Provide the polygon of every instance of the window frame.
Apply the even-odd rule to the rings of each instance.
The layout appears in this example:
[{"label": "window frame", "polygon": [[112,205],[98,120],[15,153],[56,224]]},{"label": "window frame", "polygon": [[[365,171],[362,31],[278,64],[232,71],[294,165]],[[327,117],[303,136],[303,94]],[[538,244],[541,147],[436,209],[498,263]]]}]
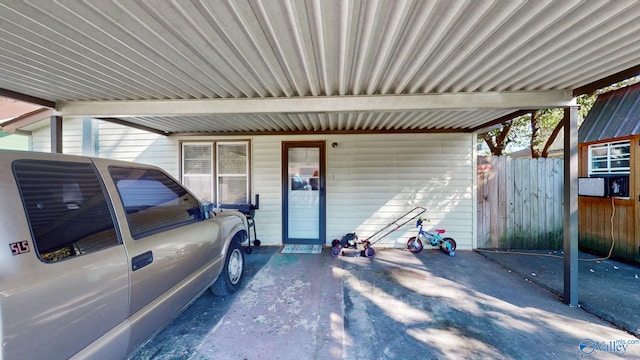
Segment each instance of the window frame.
[{"label": "window frame", "polygon": [[[588,170],[589,176],[593,176],[611,174],[630,174],[631,158],[631,141],[627,139],[609,142],[594,144],[588,146]],[[624,161],[626,160],[630,166],[616,167],[612,166],[612,163],[616,161]],[[626,148],[628,148],[628,152],[620,154],[614,154],[614,149]],[[606,162],[606,167],[594,167],[594,161]],[[606,150],[606,154],[602,155],[595,155],[596,151]]]},{"label": "window frame", "polygon": [[[214,158],[215,164],[215,176],[214,181],[216,197],[216,202],[219,204],[223,202],[219,201],[223,198],[221,180],[225,179],[245,177],[245,182],[244,180],[246,192],[245,203],[249,203],[250,199],[249,176],[249,146],[247,142],[229,141],[220,141],[215,144],[216,153]],[[230,145],[237,146],[241,144],[244,145],[246,154],[245,169],[245,173],[223,173],[220,169],[220,160],[219,156],[221,153],[220,148],[221,146]]]},{"label": "window frame", "polygon": [[[201,213],[201,202],[194,194],[168,174],[160,169],[130,166],[114,165],[110,165],[108,169],[109,174],[115,186],[126,217],[128,228],[131,236],[134,240],[138,240],[154,234],[191,224],[205,219],[204,214]],[[141,206],[140,210],[127,209],[126,202],[118,183],[126,178],[120,179],[115,177],[114,172],[118,169],[123,169],[140,172],[144,171],[146,175],[153,172],[163,176],[172,185],[182,190],[180,195],[173,191],[172,187],[159,180],[157,181],[176,195],[176,197],[168,200],[178,203],[174,205],[166,205],[162,203],[152,204],[148,206]],[[178,219],[168,218],[163,215],[170,213],[180,213],[186,211],[187,217]],[[184,196],[193,200],[188,202],[193,206],[184,210],[182,204],[186,204]],[[149,222],[152,226],[144,223],[144,220],[154,220]],[[141,178],[136,177],[133,184]],[[141,190],[137,194],[146,193]],[[139,216],[142,219],[134,219]]]},{"label": "window frame", "polygon": [[[196,142],[182,142],[180,148],[181,152],[180,159],[180,164],[181,174],[180,178],[182,183],[188,188],[189,178],[202,178],[207,177],[209,180],[210,188],[208,191],[208,196],[199,198],[200,201],[214,202],[216,195],[214,191],[215,186],[214,182],[215,170],[215,147],[213,142],[203,142],[200,141]],[[187,159],[185,157],[187,152],[184,148],[188,146],[208,146],[210,150],[209,162],[211,170],[209,174],[186,174],[185,172]],[[197,194],[195,190],[190,190]]]},{"label": "window frame", "polygon": [[[185,173],[185,147],[191,145],[210,145],[212,149],[211,160],[212,168],[213,172],[211,176],[211,182],[212,186],[211,193],[211,202],[215,204],[221,204],[220,200],[224,196],[220,193],[222,190],[221,183],[221,179],[232,177],[237,177],[241,176],[245,177],[246,199],[247,203],[250,203],[252,191],[251,187],[252,181],[252,142],[248,139],[215,139],[211,140],[181,141],[179,146],[180,152],[180,178],[186,188],[185,177],[191,176]],[[220,161],[219,156],[220,154],[219,147],[225,145],[244,145],[246,150],[245,174],[221,174],[219,165]],[[202,201],[204,199],[198,198]]]}]

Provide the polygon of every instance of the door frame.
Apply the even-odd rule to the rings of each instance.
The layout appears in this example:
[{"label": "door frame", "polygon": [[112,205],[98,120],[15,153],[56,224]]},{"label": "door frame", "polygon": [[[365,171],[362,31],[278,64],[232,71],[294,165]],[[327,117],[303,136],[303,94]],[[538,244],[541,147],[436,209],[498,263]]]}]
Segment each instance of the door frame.
[{"label": "door frame", "polygon": [[[282,244],[288,243],[322,245],[326,245],[326,149],[326,141],[322,140],[310,141],[282,141],[281,154],[281,182],[282,204]],[[288,154],[290,148],[295,148],[298,147],[307,148],[316,146],[319,150],[319,182],[318,186],[319,196],[319,237],[317,240],[299,239],[288,239],[288,233],[289,227],[288,223],[289,211],[288,213],[289,170],[288,166],[289,158]]]}]

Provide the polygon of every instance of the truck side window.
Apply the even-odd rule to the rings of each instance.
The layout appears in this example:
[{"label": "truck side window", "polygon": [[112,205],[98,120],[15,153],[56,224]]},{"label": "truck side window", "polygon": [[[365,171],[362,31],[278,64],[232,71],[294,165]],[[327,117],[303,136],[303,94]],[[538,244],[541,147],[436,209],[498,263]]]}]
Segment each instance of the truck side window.
[{"label": "truck side window", "polygon": [[135,168],[112,166],[109,171],[118,191],[125,210],[131,235],[135,240],[154,233],[197,221],[202,219],[198,200],[179,184],[163,172],[153,169]]},{"label": "truck side window", "polygon": [[119,244],[111,210],[106,199],[102,184],[92,165],[88,163],[82,163],[38,160],[18,160],[13,163],[13,169],[30,226],[34,243],[40,258],[45,262],[56,262],[71,256],[75,256],[93,252]]}]

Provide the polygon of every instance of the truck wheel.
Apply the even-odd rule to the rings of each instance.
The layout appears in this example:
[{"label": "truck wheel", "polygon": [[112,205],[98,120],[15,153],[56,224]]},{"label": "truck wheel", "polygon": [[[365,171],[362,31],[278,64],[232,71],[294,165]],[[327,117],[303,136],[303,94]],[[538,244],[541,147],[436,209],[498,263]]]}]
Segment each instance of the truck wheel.
[{"label": "truck wheel", "polygon": [[242,281],[242,277],[244,268],[244,256],[239,243],[235,241],[232,241],[229,247],[226,258],[223,270],[217,279],[211,287],[213,293],[218,296],[226,296],[232,294],[238,290]]}]

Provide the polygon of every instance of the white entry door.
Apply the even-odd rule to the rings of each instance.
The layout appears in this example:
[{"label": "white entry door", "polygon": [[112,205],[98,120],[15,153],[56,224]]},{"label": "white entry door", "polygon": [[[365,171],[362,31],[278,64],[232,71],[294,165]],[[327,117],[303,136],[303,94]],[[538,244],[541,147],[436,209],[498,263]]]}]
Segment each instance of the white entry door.
[{"label": "white entry door", "polygon": [[283,167],[282,171],[283,193],[283,242],[301,244],[325,244],[325,207],[324,170],[325,142],[283,142]]}]

